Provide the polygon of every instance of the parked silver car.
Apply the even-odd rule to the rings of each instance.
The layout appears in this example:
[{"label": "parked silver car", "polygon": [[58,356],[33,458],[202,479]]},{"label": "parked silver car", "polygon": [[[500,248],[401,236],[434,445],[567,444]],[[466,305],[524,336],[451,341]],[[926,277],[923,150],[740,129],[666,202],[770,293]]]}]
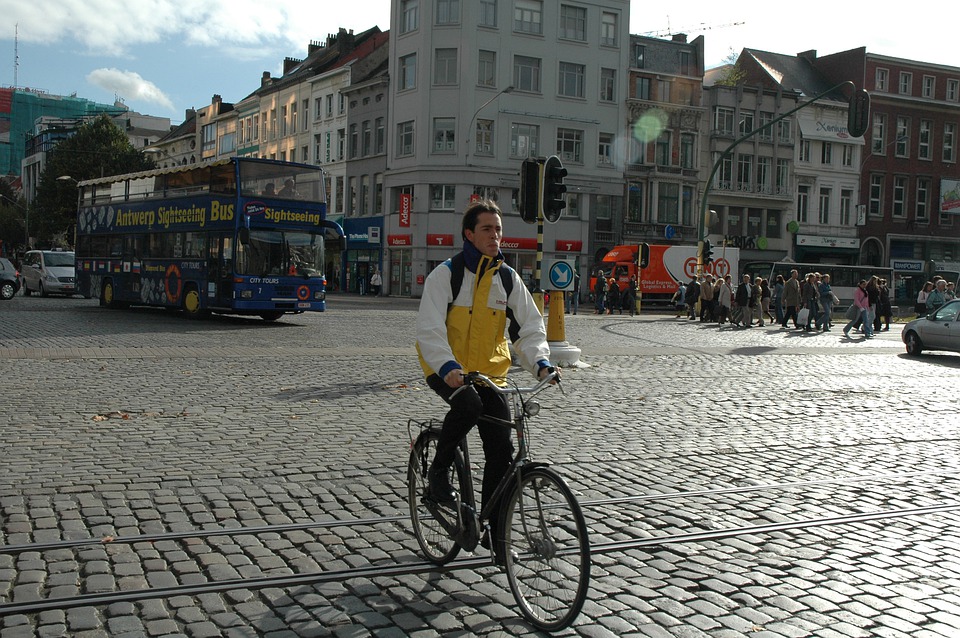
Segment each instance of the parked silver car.
[{"label": "parked silver car", "polygon": [[938,309],[924,316],[907,323],[902,330],[902,339],[905,344],[907,353],[911,355],[919,355],[924,350],[944,350],[960,352],[960,299],[956,299],[946,303]]},{"label": "parked silver car", "polygon": [[21,274],[23,278],[24,294],[29,296],[32,292],[36,292],[43,296],[50,294],[61,294],[72,295],[76,292],[75,273],[75,254],[71,251],[47,250],[33,250],[26,253],[21,264]]}]

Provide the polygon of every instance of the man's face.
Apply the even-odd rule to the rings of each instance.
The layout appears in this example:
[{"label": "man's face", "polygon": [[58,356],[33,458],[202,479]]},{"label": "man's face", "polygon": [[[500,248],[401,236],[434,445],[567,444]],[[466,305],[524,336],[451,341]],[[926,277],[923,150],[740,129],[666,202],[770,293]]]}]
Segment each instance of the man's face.
[{"label": "man's face", "polygon": [[500,216],[496,213],[487,211],[478,215],[474,230],[466,229],[464,233],[467,239],[483,254],[490,257],[496,257],[500,251],[500,242],[502,238],[502,224]]}]

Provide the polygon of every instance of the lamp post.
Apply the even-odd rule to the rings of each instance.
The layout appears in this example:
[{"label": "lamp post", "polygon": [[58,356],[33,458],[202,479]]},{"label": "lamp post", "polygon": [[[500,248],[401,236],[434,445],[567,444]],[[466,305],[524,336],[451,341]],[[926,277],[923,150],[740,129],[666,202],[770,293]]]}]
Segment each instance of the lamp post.
[{"label": "lamp post", "polygon": [[466,137],[465,166],[468,165],[469,159],[471,139],[471,135],[473,124],[479,114],[483,109],[502,95],[513,91],[515,87],[513,85],[509,85],[498,92],[478,107],[469,121]]}]

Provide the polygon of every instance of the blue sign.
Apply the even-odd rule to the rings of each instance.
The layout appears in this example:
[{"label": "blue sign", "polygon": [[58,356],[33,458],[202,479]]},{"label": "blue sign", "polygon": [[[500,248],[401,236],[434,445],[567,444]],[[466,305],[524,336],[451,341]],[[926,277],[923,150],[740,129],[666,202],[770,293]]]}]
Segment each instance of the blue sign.
[{"label": "blue sign", "polygon": [[572,265],[566,261],[556,261],[551,266],[548,273],[549,283],[548,290],[565,290],[572,287],[574,280],[574,274]]},{"label": "blue sign", "polygon": [[676,230],[673,226],[668,224],[665,228],[664,231],[665,238],[669,240],[674,238],[676,234]]}]

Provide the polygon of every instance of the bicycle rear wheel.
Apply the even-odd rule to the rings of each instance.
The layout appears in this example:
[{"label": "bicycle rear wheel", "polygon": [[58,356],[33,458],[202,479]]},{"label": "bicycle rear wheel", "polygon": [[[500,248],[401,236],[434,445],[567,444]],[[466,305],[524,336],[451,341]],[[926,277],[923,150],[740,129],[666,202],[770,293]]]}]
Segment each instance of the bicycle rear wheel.
[{"label": "bicycle rear wheel", "polygon": [[510,587],[524,617],[537,628],[546,631],[557,631],[570,625],[580,612],[588,591],[590,574],[590,553],[587,529],[580,505],[570,489],[559,475],[549,468],[537,467],[523,472],[503,512],[504,559]]},{"label": "bicycle rear wheel", "polygon": [[[438,433],[433,430],[425,430],[417,438],[411,450],[408,468],[408,501],[414,534],[426,558],[436,564],[444,564],[454,559],[462,548],[452,539],[451,535],[425,504],[424,499],[427,489],[427,473],[435,455]],[[435,505],[434,508],[442,513],[449,513],[448,524],[456,524],[456,509]],[[451,484],[455,485],[460,484],[452,474],[462,472],[462,462],[458,456],[451,470]]]}]

